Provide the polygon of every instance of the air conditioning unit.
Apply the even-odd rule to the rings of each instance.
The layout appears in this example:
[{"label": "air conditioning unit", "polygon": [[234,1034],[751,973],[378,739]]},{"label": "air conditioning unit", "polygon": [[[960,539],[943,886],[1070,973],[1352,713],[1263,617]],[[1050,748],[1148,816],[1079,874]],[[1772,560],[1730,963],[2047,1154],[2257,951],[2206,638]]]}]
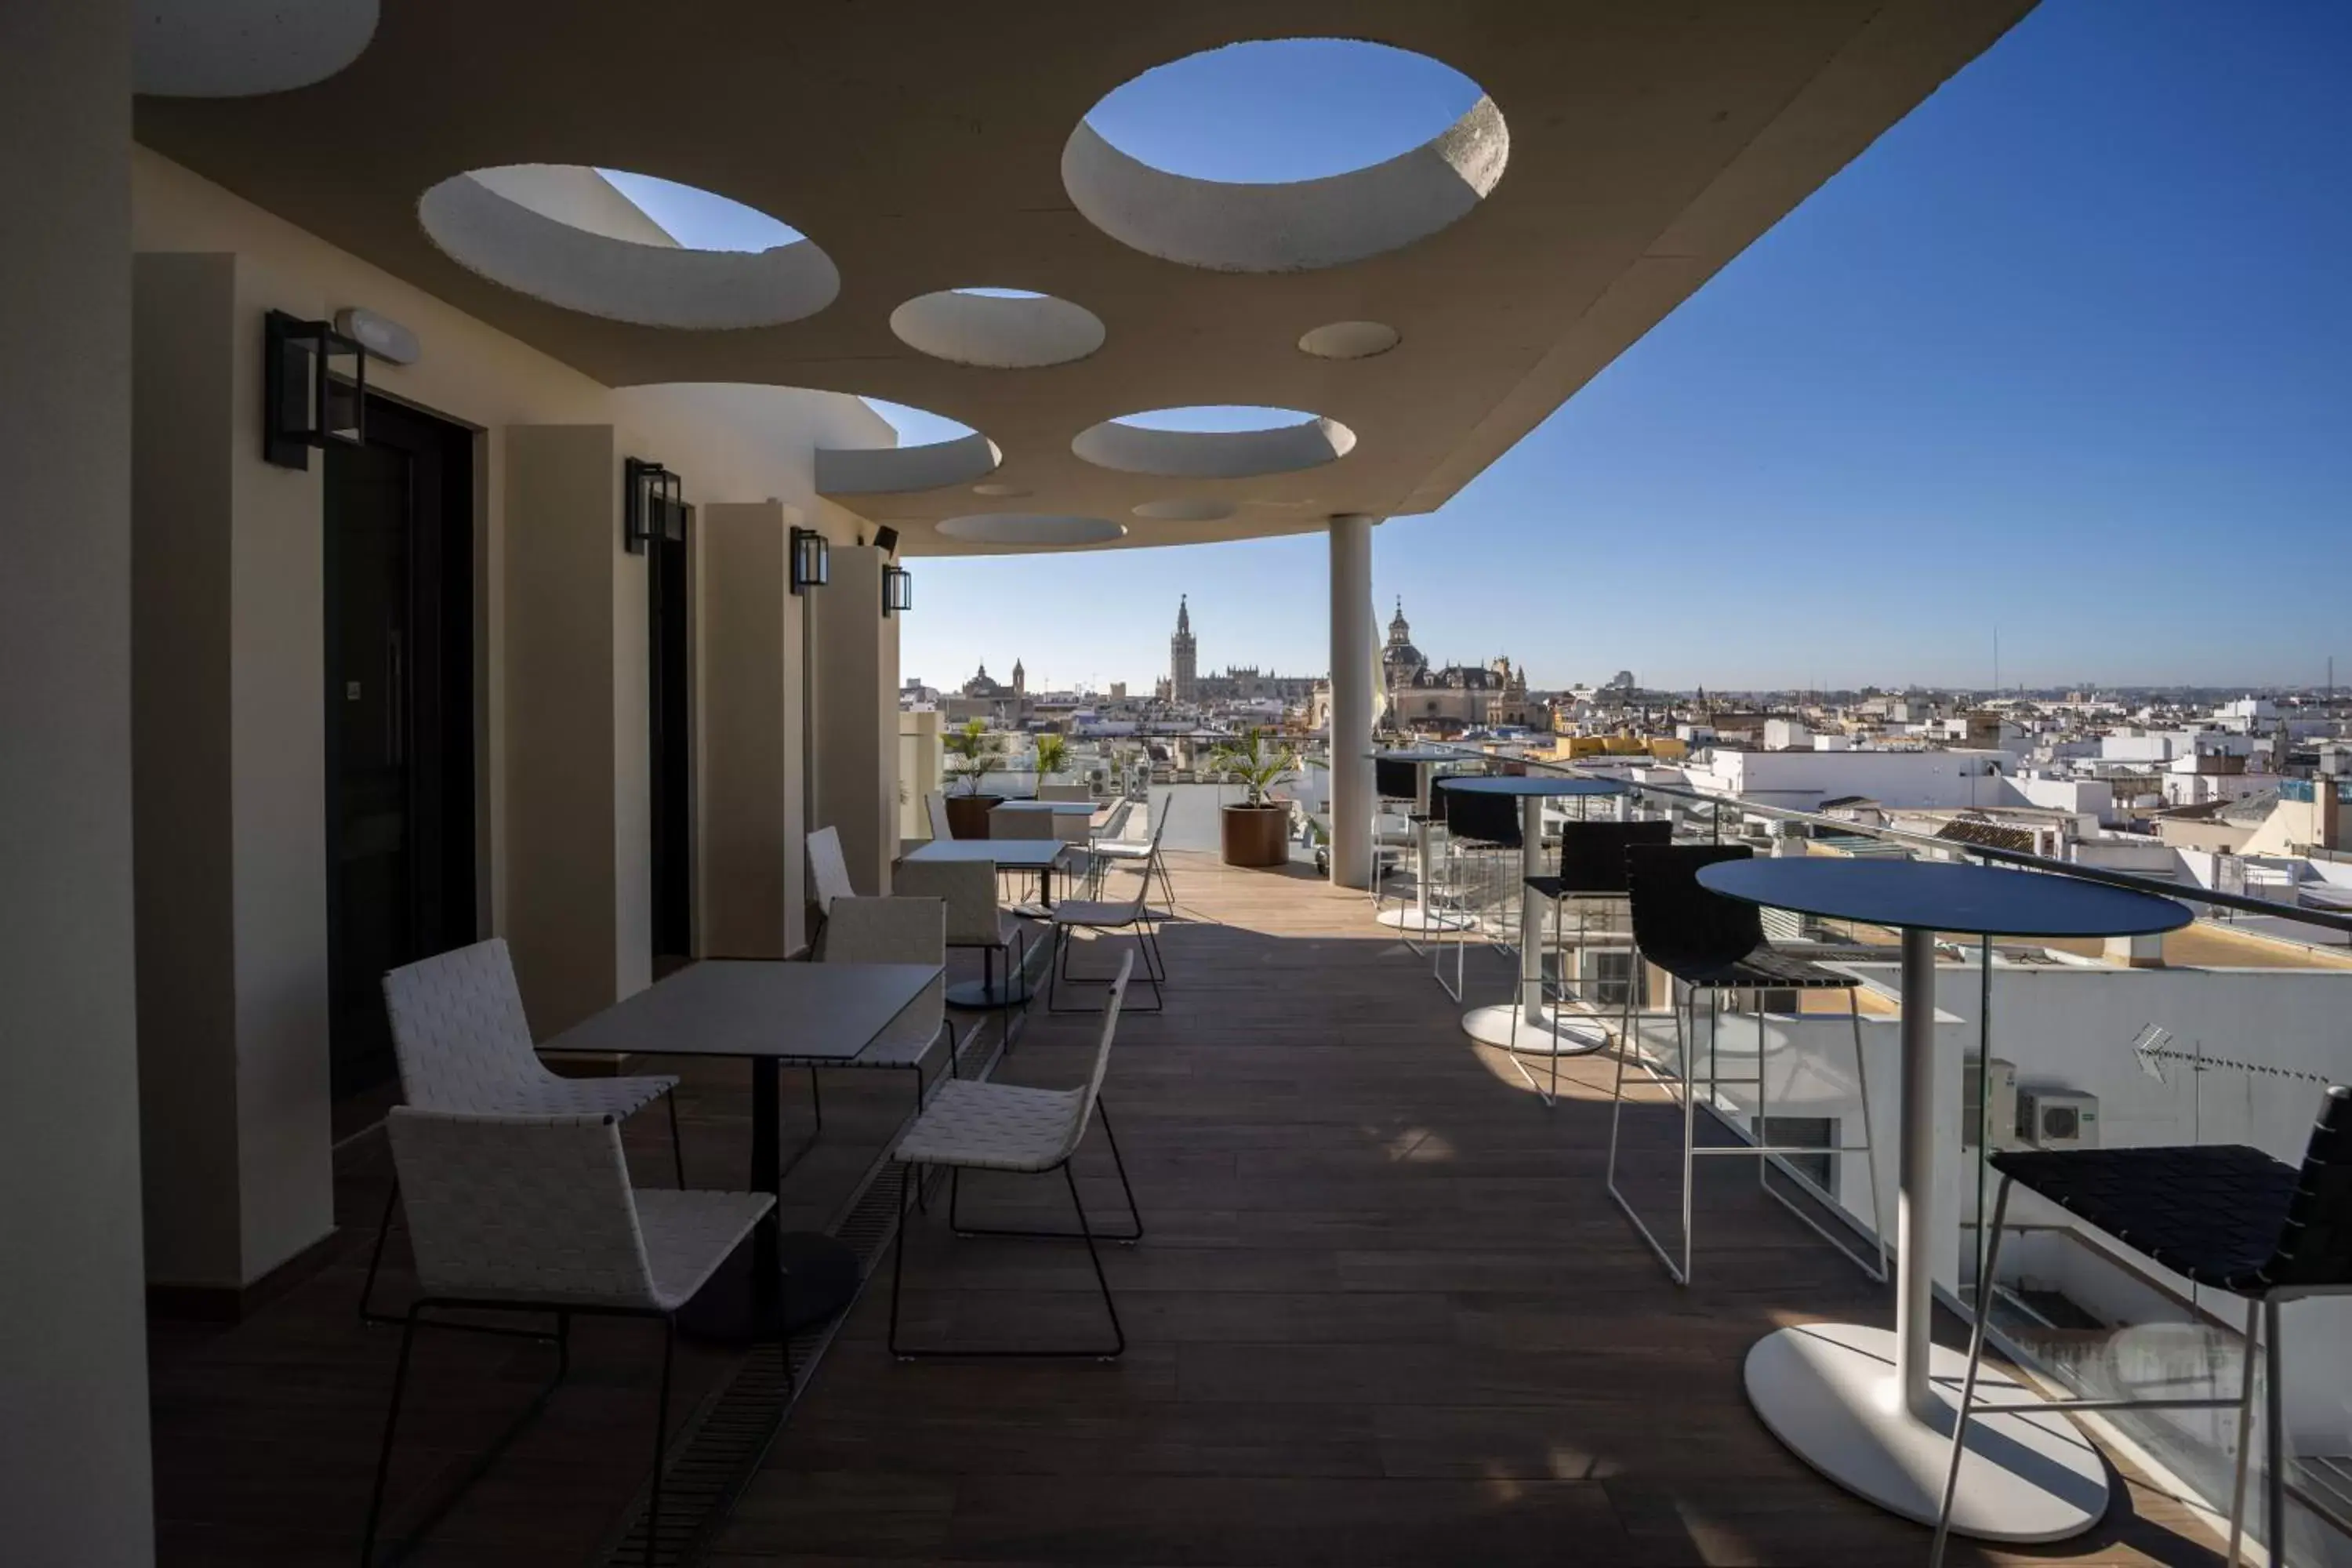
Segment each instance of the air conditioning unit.
[{"label": "air conditioning unit", "polygon": [[1992,1147],[1997,1150],[2021,1147],[2024,1142],[2019,1133],[2019,1095],[2016,1067],[2011,1061],[1992,1058],[1990,1101],[1988,1106],[1980,1082],[1981,1058],[1966,1062],[1964,1068],[1962,1105],[1962,1148],[1977,1149],[1982,1142],[1982,1119],[1988,1114],[1993,1132]]},{"label": "air conditioning unit", "polygon": [[2027,1143],[2043,1150],[2095,1148],[2099,1145],[2097,1097],[2086,1092],[2066,1089],[2028,1088],[2018,1089],[2018,1131]]}]

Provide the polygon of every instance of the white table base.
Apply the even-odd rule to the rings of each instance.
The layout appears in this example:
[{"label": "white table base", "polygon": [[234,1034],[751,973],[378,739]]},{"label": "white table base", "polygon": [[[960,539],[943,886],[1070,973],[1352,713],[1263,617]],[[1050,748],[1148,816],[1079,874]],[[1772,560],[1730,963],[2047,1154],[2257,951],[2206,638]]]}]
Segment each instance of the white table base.
[{"label": "white table base", "polygon": [[1539,1007],[1530,1012],[1518,1002],[1484,1006],[1465,1012],[1461,1022],[1465,1032],[1481,1043],[1528,1056],[1584,1055],[1601,1049],[1607,1042],[1606,1031],[1588,1017],[1552,1007]]},{"label": "white table base", "polygon": [[[1966,1357],[1932,1342],[1935,1149],[1940,1125],[1934,1056],[1935,931],[1905,928],[1901,937],[1901,1111],[1895,1330],[1832,1323],[1776,1331],[1752,1347],[1744,1370],[1748,1400],[1775,1436],[1823,1475],[1884,1508],[1931,1525],[1937,1517]],[[2064,1415],[2053,1413],[1972,1418],[1956,1497],[1953,1529],[1967,1535],[2011,1542],[2052,1542],[2084,1531],[2104,1514],[2108,1490],[2102,1457]],[[1979,1375],[1995,1403],[2024,1403],[2032,1392],[1986,1368]]]},{"label": "white table base", "polygon": [[1468,929],[1474,923],[1468,917],[1446,911],[1406,906],[1382,911],[1376,917],[1379,924],[1411,934],[1430,935]]},{"label": "white table base", "polygon": [[[1750,1348],[1743,1376],[1749,1402],[1774,1436],[1827,1478],[1883,1508],[1932,1527],[1937,1519],[1967,1357],[1958,1351],[1934,1346],[1928,1359],[1929,1413],[1924,1421],[1905,1406],[1896,1373],[1896,1336],[1891,1331],[1848,1324],[1816,1324],[1777,1331]],[[2105,1513],[2110,1489],[2101,1455],[2064,1415],[1977,1415],[1971,1418],[1955,1499],[1953,1530],[1994,1542],[2037,1542],[2065,1539],[2090,1528]],[[1989,1364],[1979,1372],[1978,1399],[1994,1404],[2025,1403],[2033,1393]]]}]

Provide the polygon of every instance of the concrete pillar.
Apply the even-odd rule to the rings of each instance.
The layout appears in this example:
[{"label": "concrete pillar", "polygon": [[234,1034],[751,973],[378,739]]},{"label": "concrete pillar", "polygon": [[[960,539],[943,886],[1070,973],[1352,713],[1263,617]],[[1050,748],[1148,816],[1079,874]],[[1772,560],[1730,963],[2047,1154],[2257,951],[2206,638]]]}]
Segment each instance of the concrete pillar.
[{"label": "concrete pillar", "polygon": [[814,805],[809,826],[836,828],[854,889],[861,896],[887,895],[898,845],[898,621],[880,613],[884,552],[877,547],[835,544],[830,549],[829,583],[805,597],[814,626]]},{"label": "concrete pillar", "polygon": [[1332,834],[1331,877],[1337,886],[1368,888],[1370,869],[1368,828],[1374,796],[1370,751],[1373,700],[1373,613],[1371,602],[1370,537],[1374,519],[1360,514],[1341,514],[1329,519],[1329,540],[1331,723],[1330,786]]},{"label": "concrete pillar", "polygon": [[10,1562],[142,1565],[153,1556],[142,1278],[133,926],[131,692],[130,9],[116,0],[14,0],[0,11],[0,185],[19,218],[0,255],[0,382],[11,394],[0,428],[0,468],[11,477],[7,562],[0,581],[0,1050],[10,1077],[0,1116],[0,1509]]},{"label": "concrete pillar", "polygon": [[805,873],[803,784],[803,600],[789,587],[789,532],[797,516],[778,501],[705,505],[698,514],[703,591],[700,606],[701,737],[699,848],[703,950],[711,957],[782,958],[803,943]]}]

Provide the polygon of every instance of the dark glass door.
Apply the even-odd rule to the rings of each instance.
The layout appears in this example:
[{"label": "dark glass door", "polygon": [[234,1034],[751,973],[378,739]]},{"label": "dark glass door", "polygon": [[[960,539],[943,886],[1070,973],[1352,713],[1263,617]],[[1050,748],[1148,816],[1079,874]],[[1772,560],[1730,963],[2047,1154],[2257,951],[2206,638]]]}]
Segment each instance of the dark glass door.
[{"label": "dark glass door", "polygon": [[337,1099],[362,1092],[393,1077],[394,1066],[379,983],[387,970],[475,939],[472,596],[472,434],[463,428],[371,396],[364,447],[330,447],[325,452],[326,757],[331,1089]]},{"label": "dark glass door", "polygon": [[666,509],[647,547],[649,627],[649,738],[653,908],[651,923],[653,973],[657,979],[689,961],[693,952],[693,880],[692,598],[688,556],[691,514],[683,509]]}]

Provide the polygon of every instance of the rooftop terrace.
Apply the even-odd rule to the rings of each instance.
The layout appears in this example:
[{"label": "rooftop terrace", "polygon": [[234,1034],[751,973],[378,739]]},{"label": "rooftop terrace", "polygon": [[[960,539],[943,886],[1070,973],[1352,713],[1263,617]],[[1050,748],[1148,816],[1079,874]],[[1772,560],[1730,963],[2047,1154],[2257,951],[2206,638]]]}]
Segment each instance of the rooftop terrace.
[{"label": "rooftop terrace", "polygon": [[[866,1235],[878,1265],[734,1506],[686,1560],[728,1568],[825,1563],[1871,1563],[1923,1559],[1927,1535],[1821,1479],[1763,1429],[1740,1392],[1740,1357],[1769,1328],[1828,1316],[1885,1320],[1890,1301],[1758,1189],[1744,1161],[1702,1173],[1697,1280],[1678,1290],[1611,1205],[1601,1182],[1609,1064],[1574,1063],[1549,1111],[1500,1055],[1472,1044],[1426,967],[1372,921],[1364,898],[1298,874],[1234,871],[1189,852],[1171,857],[1182,920],[1167,929],[1168,1011],[1123,1020],[1108,1087],[1148,1235],[1105,1256],[1131,1342],[1119,1363],[897,1363],[885,1350],[888,1250]],[[372,1133],[340,1151],[338,1201],[352,1242],[333,1264],[230,1331],[157,1326],[153,1349],[163,1561],[180,1563],[347,1563],[356,1538],[397,1336],[352,1315],[386,1162]],[[438,1525],[415,1561],[430,1564],[599,1563],[625,1538],[646,1475],[641,1436],[658,1342],[608,1326],[537,1423]],[[950,1237],[938,1205],[912,1236],[911,1327],[1009,1340],[1094,1326],[1099,1307],[1076,1248]],[[548,1356],[540,1346],[446,1334],[425,1342],[393,1495],[402,1528],[530,1395]],[[2205,1563],[2218,1555],[2189,1511],[2126,1469],[2103,1527],[2054,1547],[1958,1550],[1955,1561]],[[852,1198],[902,1101],[899,1089],[827,1085],[825,1135],[785,1184],[796,1223],[858,1214]],[[740,1072],[714,1062],[695,1074],[683,1099],[690,1179],[737,1181],[749,1122]],[[725,1490],[734,1408],[709,1403],[737,1364],[704,1352],[690,1360],[682,1424],[706,1426],[672,1480]],[[1082,1072],[1092,1021],[1037,1012],[997,1069],[1006,1080],[1062,1084]],[[1668,1205],[1675,1124],[1663,1108],[1629,1123]],[[973,1186],[972,1207],[1053,1203],[1054,1185],[1001,1176]],[[647,1185],[669,1180],[658,1128],[632,1128]],[[1117,1198],[1098,1142],[1079,1158],[1089,1205]],[[394,1236],[384,1295],[405,1298],[404,1245]],[[1474,953],[1474,976],[1500,989],[1505,961]],[[806,1129],[805,1085],[792,1084],[786,1127]]]}]

